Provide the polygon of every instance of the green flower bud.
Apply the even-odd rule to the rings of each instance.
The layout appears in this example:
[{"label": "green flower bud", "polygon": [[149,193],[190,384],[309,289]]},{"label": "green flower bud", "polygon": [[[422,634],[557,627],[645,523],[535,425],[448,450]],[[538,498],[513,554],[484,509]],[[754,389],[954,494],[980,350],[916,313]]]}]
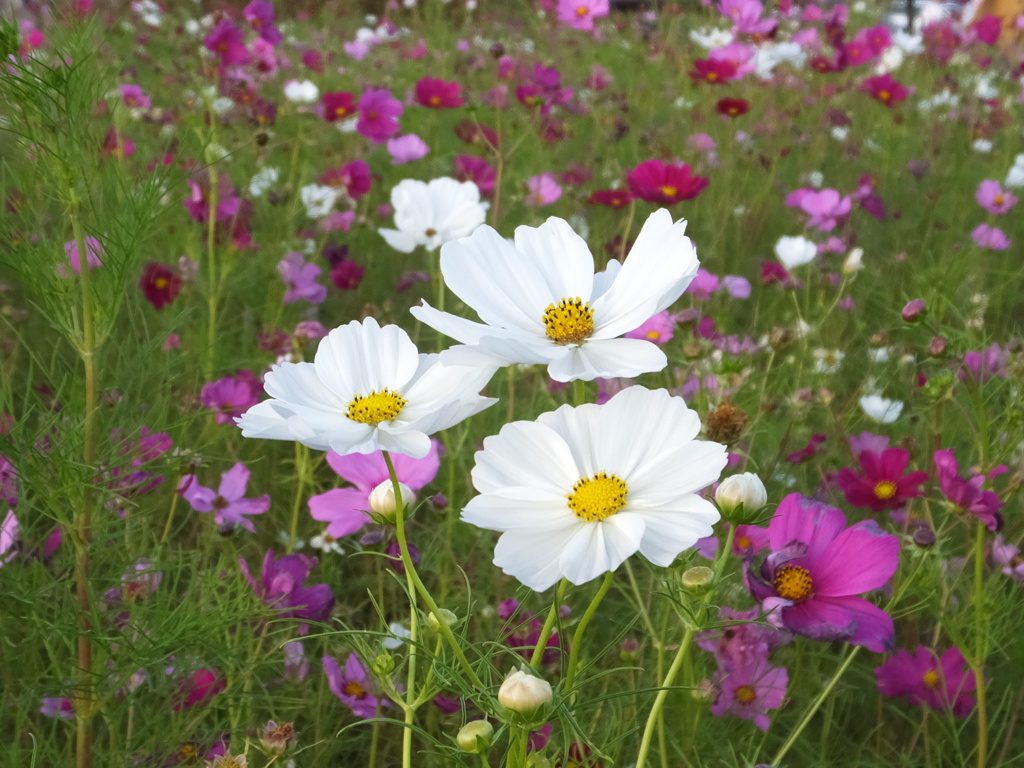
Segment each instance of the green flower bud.
[{"label": "green flower bud", "polygon": [[456,737],[456,741],[461,749],[470,754],[484,754],[489,750],[493,742],[494,730],[492,725],[486,720],[476,720],[468,723],[461,728]]}]

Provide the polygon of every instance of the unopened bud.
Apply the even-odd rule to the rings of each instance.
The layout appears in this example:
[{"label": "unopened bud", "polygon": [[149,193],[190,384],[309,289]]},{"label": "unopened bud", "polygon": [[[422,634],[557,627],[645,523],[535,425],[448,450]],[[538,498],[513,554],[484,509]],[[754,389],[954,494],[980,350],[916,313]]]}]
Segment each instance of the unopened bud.
[{"label": "unopened bud", "polygon": [[482,719],[469,722],[461,728],[456,737],[456,741],[461,749],[470,754],[483,754],[488,751],[493,741],[494,731],[493,726],[486,720]]},{"label": "unopened bud", "polygon": [[428,622],[431,628],[436,632],[440,631],[442,624],[449,627],[453,626],[457,623],[458,619],[455,613],[447,609],[438,608],[437,613],[431,612],[428,617]]},{"label": "unopened bud", "polygon": [[901,313],[902,319],[908,323],[917,323],[927,314],[927,308],[923,299],[914,299],[907,303],[904,307]]},{"label": "unopened bud", "polygon": [[682,583],[684,588],[691,593],[700,594],[705,593],[712,585],[714,581],[714,571],[708,567],[702,566],[695,566],[686,570],[682,575]]},{"label": "unopened bud", "polygon": [[383,678],[388,676],[394,671],[395,665],[394,659],[390,653],[385,650],[381,650],[378,654],[371,659],[369,665],[375,676]]},{"label": "unopened bud", "polygon": [[498,694],[498,702],[507,710],[523,715],[528,718],[533,716],[543,707],[552,701],[553,693],[551,685],[546,681],[523,670],[511,670],[501,685]]},{"label": "unopened bud", "polygon": [[744,518],[738,522],[745,522],[767,504],[767,492],[763,483],[757,474],[748,472],[727,477],[720,483],[715,494],[715,500],[723,516],[730,520],[735,516]]},{"label": "unopened bud", "polygon": [[935,533],[932,529],[930,525],[922,521],[915,529],[912,537],[915,545],[923,549],[929,548],[935,544],[937,538]]},{"label": "unopened bud", "polygon": [[942,336],[935,336],[929,344],[928,349],[929,355],[933,357],[940,357],[944,354],[947,342],[946,338]]},{"label": "unopened bud", "polygon": [[[386,521],[394,520],[397,505],[395,501],[394,487],[391,480],[386,480],[375,487],[369,497],[369,505],[373,513]],[[403,508],[407,508],[415,502],[415,493],[405,483],[399,483],[402,499]]]},{"label": "unopened bud", "polygon": [[850,251],[844,262],[842,269],[843,274],[848,275],[854,274],[862,269],[863,248],[857,247]]}]

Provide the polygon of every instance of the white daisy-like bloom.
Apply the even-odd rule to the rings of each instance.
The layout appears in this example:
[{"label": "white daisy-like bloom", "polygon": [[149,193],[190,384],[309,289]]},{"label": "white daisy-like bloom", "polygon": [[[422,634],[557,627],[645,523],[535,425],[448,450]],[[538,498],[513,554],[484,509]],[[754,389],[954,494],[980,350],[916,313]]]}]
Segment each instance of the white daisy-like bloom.
[{"label": "white daisy-like bloom", "polygon": [[817,255],[817,247],[815,243],[801,236],[782,236],[776,244],[774,249],[777,257],[787,271],[814,261]]},{"label": "white daisy-like bloom", "polygon": [[815,370],[820,373],[836,373],[840,368],[845,355],[841,350],[819,348],[812,351],[815,362]]},{"label": "white daisy-like bloom", "polygon": [[653,563],[665,568],[700,538],[710,535],[720,516],[713,504],[696,493],[718,479],[728,460],[725,445],[695,439],[701,428],[699,417],[680,397],[635,385],[619,392],[603,405],[564,406],[535,420],[507,423],[497,435],[486,438],[472,470],[472,481],[479,494],[464,508],[461,519],[479,527],[501,532],[492,562],[530,588],[541,592],[563,578],[580,585],[616,568],[637,551]]},{"label": "white daisy-like bloom", "polygon": [[440,177],[427,182],[410,179],[403,180],[392,189],[390,198],[397,229],[379,229],[379,233],[392,248],[404,253],[412,252],[418,245],[422,245],[429,251],[435,250],[444,243],[469,235],[484,222],[490,204],[481,202],[479,188],[471,181],[461,182],[449,177]]},{"label": "white daisy-like bloom", "polygon": [[284,95],[290,101],[301,104],[306,104],[315,102],[319,97],[319,89],[312,81],[306,80],[289,80],[284,87]]},{"label": "white daisy-like bloom", "polygon": [[319,219],[325,217],[331,212],[339,197],[339,191],[333,187],[315,184],[311,184],[300,188],[300,198],[306,209],[307,216],[312,219]]},{"label": "white daisy-like bloom", "polygon": [[297,441],[315,450],[333,450],[342,455],[386,450],[420,459],[430,451],[429,434],[448,428],[497,401],[477,394],[494,373],[495,367],[446,365],[446,355],[420,355],[406,332],[394,324],[382,327],[372,317],[334,329],[320,342],[313,362],[276,364],[263,379],[269,399],[255,405],[235,420],[245,437]]},{"label": "white daisy-like bloom", "polygon": [[699,264],[692,242],[685,236],[686,221],[673,223],[671,214],[663,208],[649,216],[624,263],[612,260],[605,271],[595,274],[594,259],[584,240],[563,219],[552,217],[539,227],[517,227],[513,246],[489,226],[482,226],[471,236],[442,246],[440,265],[447,287],[480,316],[482,324],[442,312],[425,303],[411,310],[416,319],[470,347],[452,347],[454,359],[467,362],[482,354],[500,365],[519,363],[547,365],[550,377],[561,382],[632,376],[661,370],[668,364],[665,354],[650,340],[620,338],[675,302],[696,275]]},{"label": "white daisy-like bloom", "polygon": [[859,403],[861,408],[868,417],[880,423],[887,424],[895,422],[899,417],[903,408],[903,402],[884,398],[876,394],[859,398]]}]

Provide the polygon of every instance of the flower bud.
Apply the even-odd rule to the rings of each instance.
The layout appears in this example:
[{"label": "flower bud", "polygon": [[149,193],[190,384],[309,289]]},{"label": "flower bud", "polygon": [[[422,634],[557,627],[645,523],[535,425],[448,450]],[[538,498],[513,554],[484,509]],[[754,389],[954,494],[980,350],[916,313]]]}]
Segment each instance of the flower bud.
[{"label": "flower bud", "polygon": [[944,354],[947,342],[946,338],[942,336],[935,336],[929,344],[928,351],[930,356],[938,358]]},{"label": "flower bud", "polygon": [[[763,483],[757,474],[747,472],[726,477],[719,485],[715,493],[715,500],[724,517],[731,520],[734,513],[743,518],[750,517],[767,504],[767,492]],[[748,522],[744,519],[739,522]]]},{"label": "flower bud", "polygon": [[859,271],[862,267],[863,248],[857,247],[850,251],[843,264],[842,271],[844,275],[852,275]]},{"label": "flower bud", "polygon": [[439,632],[442,624],[449,627],[454,626],[458,621],[456,614],[448,609],[438,608],[437,613],[431,612],[428,617],[428,622],[430,626],[435,632]]},{"label": "flower bud", "polygon": [[529,673],[523,669],[510,671],[503,682],[498,693],[498,701],[505,709],[525,716],[529,718],[535,714],[543,707],[552,701],[553,693],[551,685],[546,681]]},{"label": "flower bud", "polygon": [[488,751],[493,741],[494,731],[493,726],[486,720],[482,719],[469,722],[461,728],[456,737],[456,741],[461,749],[470,754],[483,754]]},{"label": "flower bud", "polygon": [[929,548],[935,544],[937,538],[935,533],[927,522],[921,520],[921,523],[915,527],[912,538],[915,545],[923,549]]},{"label": "flower bud", "polygon": [[[396,512],[396,506],[393,484],[390,480],[386,480],[375,487],[369,496],[369,506],[375,514],[387,521],[393,520]],[[403,507],[407,508],[415,502],[415,493],[405,483],[399,483]]]},{"label": "flower bud", "polygon": [[294,726],[291,722],[278,724],[272,720],[265,725],[261,739],[262,746],[270,753],[275,754],[280,754],[284,752],[290,740],[294,739],[295,733]]},{"label": "flower bud", "polygon": [[702,594],[708,592],[714,581],[714,571],[708,567],[702,566],[694,566],[686,570],[682,575],[682,582],[684,589],[695,594]]},{"label": "flower bud", "polygon": [[927,311],[925,303],[922,299],[914,299],[907,303],[904,307],[901,313],[902,319],[908,323],[917,323],[926,315]]}]

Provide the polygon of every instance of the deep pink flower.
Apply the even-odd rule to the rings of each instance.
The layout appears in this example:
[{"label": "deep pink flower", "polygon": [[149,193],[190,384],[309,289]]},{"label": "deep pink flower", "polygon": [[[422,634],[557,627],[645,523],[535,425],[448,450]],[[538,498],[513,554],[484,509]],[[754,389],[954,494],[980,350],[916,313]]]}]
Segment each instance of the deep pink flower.
[{"label": "deep pink flower", "polygon": [[302,254],[297,252],[289,252],[277,266],[278,271],[285,283],[287,290],[282,300],[283,303],[292,303],[302,300],[315,304],[320,303],[326,298],[327,288],[315,282],[321,271],[320,267],[314,264],[305,262]]},{"label": "deep pink flower", "polygon": [[731,63],[736,70],[725,79],[732,80],[739,80],[755,71],[756,65],[754,59],[758,50],[754,47],[737,41],[711,50],[708,54],[708,61],[715,63]]},{"label": "deep pink flower", "polygon": [[860,90],[867,93],[872,97],[889,108],[909,95],[909,90],[888,74],[878,76],[867,78],[862,85]]},{"label": "deep pink flower", "polygon": [[416,103],[427,108],[436,109],[456,108],[462,106],[464,102],[460,94],[461,88],[458,82],[447,82],[438,78],[425,77],[416,82],[414,96]]},{"label": "deep pink flower", "polygon": [[74,710],[72,702],[67,697],[43,697],[39,711],[43,715],[48,717],[64,719],[69,721],[74,719]]},{"label": "deep pink flower", "polygon": [[213,511],[216,525],[223,532],[229,531],[237,525],[255,534],[255,528],[251,520],[243,516],[263,514],[270,509],[271,499],[268,494],[252,499],[244,498],[251,471],[241,463],[236,463],[231,469],[224,473],[218,491],[200,486],[195,475],[184,475],[176,492],[187,500],[195,511],[204,513]]},{"label": "deep pink flower", "polygon": [[188,677],[181,677],[176,680],[179,694],[178,698],[173,706],[174,711],[183,711],[199,705],[208,704],[210,699],[224,690],[226,684],[218,669],[199,669]]},{"label": "deep pink flower", "polygon": [[762,20],[763,6],[758,0],[720,0],[717,7],[720,13],[732,23],[735,31],[746,34],[769,34],[777,27],[777,20],[769,18]]},{"label": "deep pink flower", "polygon": [[634,199],[634,195],[627,189],[621,188],[610,189],[595,191],[587,201],[587,205],[592,205],[597,204],[616,209],[620,209],[625,207]]},{"label": "deep pink flower", "polygon": [[884,696],[907,696],[913,706],[925,705],[937,710],[951,710],[955,717],[966,718],[975,707],[975,697],[969,694],[976,690],[976,680],[959,649],[954,647],[946,651],[940,660],[932,649],[919,645],[915,653],[900,649],[884,664],[875,669],[878,690]]},{"label": "deep pink flower", "polygon": [[997,227],[991,227],[986,224],[982,224],[972,231],[971,236],[976,245],[982,248],[1000,251],[1008,249],[1011,244],[1009,240],[1001,229]]},{"label": "deep pink flower", "polygon": [[[90,236],[86,236],[85,241],[87,257],[87,264],[90,269],[94,269],[103,265],[100,257],[104,252],[103,248],[100,242],[97,238]],[[64,250],[72,268],[76,274],[80,274],[80,261],[77,241],[73,240],[64,243]]]},{"label": "deep pink flower", "polygon": [[846,466],[839,471],[836,482],[843,491],[849,504],[858,508],[868,508],[875,512],[900,508],[908,499],[923,496],[923,490],[919,487],[928,480],[928,473],[921,471],[912,472],[904,476],[911,455],[903,448],[893,447],[881,452],[863,451],[857,456],[864,474],[860,476]]},{"label": "deep pink flower", "polygon": [[148,262],[139,283],[143,296],[155,309],[159,310],[172,303],[180,291],[182,284],[181,278],[167,265],[157,262]]},{"label": "deep pink flower", "polygon": [[745,583],[775,626],[821,641],[844,640],[879,653],[891,649],[894,641],[894,626],[891,617],[884,611],[858,595],[885,586],[898,567],[900,543],[897,536],[884,533],[875,521],[867,519],[846,529],[846,518],[840,510],[794,493],[783,498],[769,526],[770,553],[756,570],[749,559],[745,565]]},{"label": "deep pink flower", "polygon": [[707,59],[709,60],[695,60],[694,69],[688,73],[692,79],[705,81],[713,85],[720,85],[735,77],[737,70],[736,65],[730,61],[718,61]]},{"label": "deep pink flower", "polygon": [[121,84],[119,88],[124,106],[132,108],[151,108],[151,102],[148,96],[147,97],[139,86],[131,84]]},{"label": "deep pink flower", "polygon": [[663,310],[650,318],[637,328],[624,334],[625,338],[641,339],[650,341],[659,345],[669,342],[673,337],[675,323],[669,311]]},{"label": "deep pink flower", "polygon": [[1006,378],[1008,374],[1005,369],[1006,353],[998,343],[994,343],[983,351],[970,351],[964,354],[963,366],[959,372],[959,378],[964,381],[971,379],[979,383],[984,383],[996,377]]},{"label": "deep pink flower", "polygon": [[981,182],[975,196],[978,203],[989,212],[995,214],[1005,213],[1015,206],[1018,198],[1010,192],[1003,190],[998,181],[986,180]]},{"label": "deep pink flower", "polygon": [[330,615],[334,602],[334,597],[328,585],[322,584],[306,587],[305,582],[318,562],[317,558],[302,554],[292,554],[276,558],[273,551],[269,550],[264,557],[259,583],[254,579],[244,558],[239,557],[239,566],[244,578],[262,602],[277,611],[280,618],[294,618],[303,620],[298,629],[299,634],[307,634],[306,622],[325,622]]},{"label": "deep pink flower", "polygon": [[244,34],[230,19],[225,17],[218,25],[203,41],[205,47],[219,57],[222,66],[235,65],[246,65],[249,61],[249,53],[244,43]]},{"label": "deep pink flower", "polygon": [[681,201],[695,198],[709,185],[710,180],[705,177],[691,175],[691,167],[685,163],[677,165],[668,165],[655,158],[642,163],[630,171],[627,177],[628,186],[634,195],[643,200],[664,205],[673,205]]},{"label": "deep pink flower", "polygon": [[466,155],[457,155],[453,161],[455,178],[460,182],[471,181],[475,183],[480,190],[481,196],[486,197],[492,195],[496,182],[496,171],[486,160]]},{"label": "deep pink flower", "polygon": [[403,107],[400,101],[394,98],[387,89],[377,89],[369,88],[361,96],[358,103],[359,117],[357,124],[357,131],[364,137],[377,144],[382,144],[389,138],[397,133],[399,129],[398,118],[403,112]]},{"label": "deep pink flower", "polygon": [[951,503],[977,517],[990,531],[997,531],[1002,527],[1003,519],[1000,511],[1004,504],[994,491],[981,489],[986,481],[1008,471],[1006,465],[1001,465],[992,470],[987,476],[982,474],[972,475],[968,481],[959,476],[959,467],[952,448],[934,452],[934,460],[941,491]]},{"label": "deep pink flower", "polygon": [[345,258],[342,258],[332,266],[330,276],[335,286],[341,290],[353,290],[359,287],[365,273],[365,268],[353,261]]},{"label": "deep pink flower", "polygon": [[558,0],[557,17],[560,22],[574,29],[585,31],[591,31],[594,27],[594,19],[607,16],[609,12],[609,0]]},{"label": "deep pink flower", "polygon": [[270,44],[276,46],[282,41],[282,35],[274,24],[274,4],[268,0],[252,0],[244,9],[243,14],[253,30],[257,32],[261,39]]},{"label": "deep pink flower", "polygon": [[[327,462],[338,475],[354,487],[333,489],[309,498],[310,515],[316,520],[328,523],[326,533],[336,539],[354,533],[370,522],[365,512],[369,507],[369,495],[374,488],[390,478],[386,463],[380,451],[368,454],[351,454],[342,456],[330,450],[327,454]],[[414,459],[402,454],[394,454],[392,458],[399,480],[414,491],[420,490],[434,479],[440,467],[440,443],[432,439],[430,450],[426,456],[420,459]]]},{"label": "deep pink flower", "polygon": [[[217,206],[215,210],[215,219],[219,222],[230,219],[238,215],[241,209],[241,201],[226,174],[220,174],[217,180]],[[195,221],[205,224],[208,220],[210,209],[209,198],[209,186],[204,177],[197,182],[190,179],[186,180],[191,190],[191,194],[183,200],[183,205],[189,212]]]},{"label": "deep pink flower", "polygon": [[987,45],[994,45],[998,42],[1002,29],[1002,22],[999,17],[991,14],[987,14],[982,18],[971,26],[978,40]]},{"label": "deep pink flower", "polygon": [[826,441],[827,437],[825,434],[816,433],[811,435],[806,446],[798,451],[792,452],[787,456],[787,461],[794,463],[801,463],[813,457],[817,452],[820,445]]},{"label": "deep pink flower", "polygon": [[371,189],[372,181],[368,164],[362,160],[355,160],[340,168],[333,168],[326,171],[318,178],[318,183],[329,186],[338,187],[345,187],[346,193],[353,201],[357,201]]},{"label": "deep pink flower", "polygon": [[373,685],[366,670],[355,653],[351,653],[345,662],[344,675],[335,658],[325,655],[322,660],[323,669],[328,681],[329,689],[343,702],[349,706],[356,717],[367,719],[376,718],[378,707],[391,707],[390,702],[371,693]]},{"label": "deep pink flower", "polygon": [[323,111],[323,117],[328,122],[334,122],[338,120],[344,119],[356,113],[356,106],[354,102],[354,95],[350,92],[343,92],[325,92],[321,98],[321,104]]},{"label": "deep pink flower", "polygon": [[213,382],[208,382],[203,386],[200,397],[203,407],[218,411],[217,424],[234,424],[234,417],[240,416],[250,407],[259,402],[264,387],[250,370],[238,370],[234,376],[227,376]]}]

